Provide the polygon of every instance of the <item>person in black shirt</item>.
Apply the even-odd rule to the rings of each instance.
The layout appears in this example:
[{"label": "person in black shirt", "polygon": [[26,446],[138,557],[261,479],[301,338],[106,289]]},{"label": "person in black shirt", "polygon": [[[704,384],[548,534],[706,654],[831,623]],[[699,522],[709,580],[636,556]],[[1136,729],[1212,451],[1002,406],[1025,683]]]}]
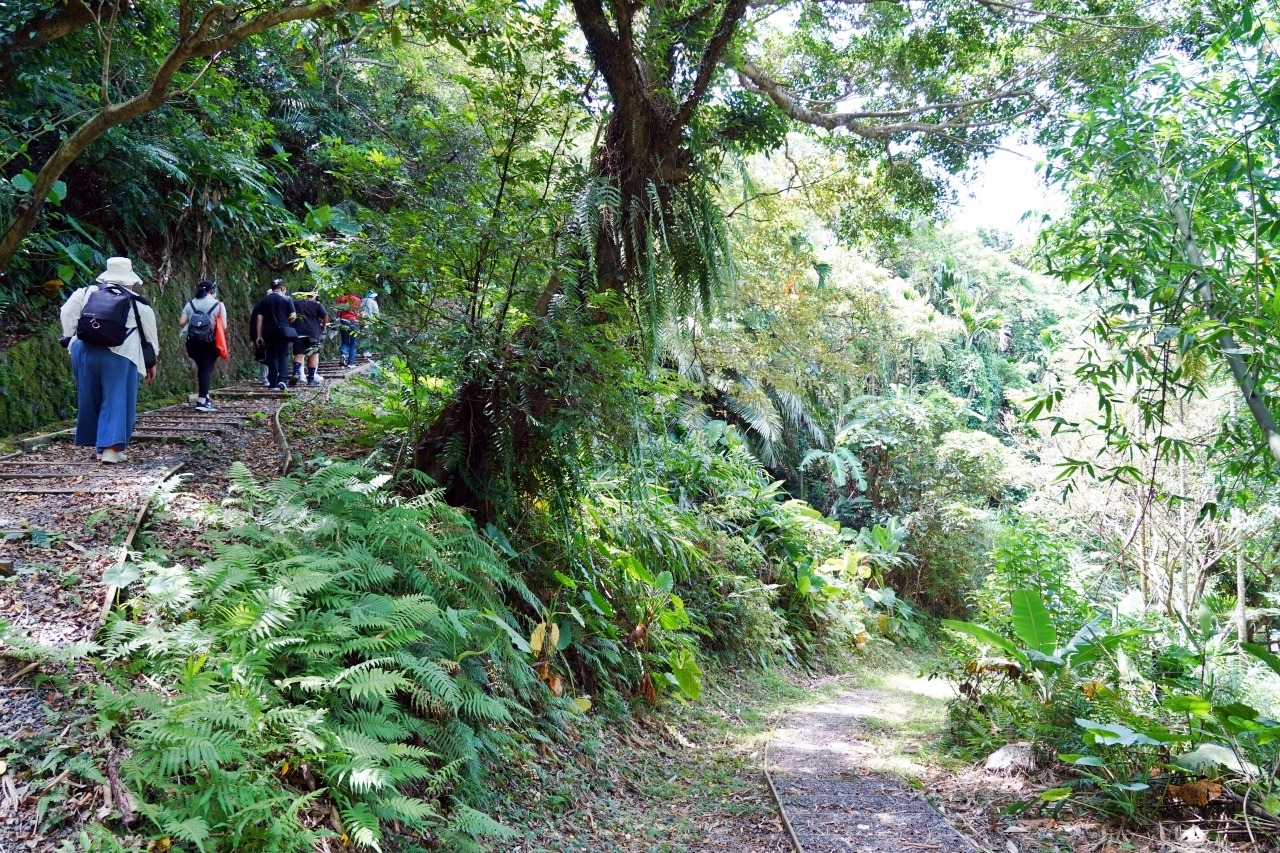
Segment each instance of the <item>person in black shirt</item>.
[{"label": "person in black shirt", "polygon": [[304,362],[307,362],[307,386],[318,386],[320,382],[317,375],[323,334],[326,328],[329,317],[325,308],[317,299],[315,292],[301,292],[293,294],[296,316],[293,326],[298,336],[294,343],[294,365],[293,374],[290,384],[297,384],[301,381]]},{"label": "person in black shirt", "polygon": [[292,299],[284,293],[284,283],[282,279],[274,279],[271,291],[258,302],[254,309],[257,316],[254,332],[255,346],[264,348],[269,371],[268,380],[270,387],[287,391],[286,379],[288,375],[289,343],[298,336],[292,325],[296,313]]},{"label": "person in black shirt", "polygon": [[[269,380],[269,366],[267,362],[265,344],[254,343],[254,357],[259,366],[261,381],[265,387],[271,387]],[[249,321],[248,334],[251,341],[257,341],[257,331],[258,319],[261,315],[260,308],[261,300],[252,310]]]}]

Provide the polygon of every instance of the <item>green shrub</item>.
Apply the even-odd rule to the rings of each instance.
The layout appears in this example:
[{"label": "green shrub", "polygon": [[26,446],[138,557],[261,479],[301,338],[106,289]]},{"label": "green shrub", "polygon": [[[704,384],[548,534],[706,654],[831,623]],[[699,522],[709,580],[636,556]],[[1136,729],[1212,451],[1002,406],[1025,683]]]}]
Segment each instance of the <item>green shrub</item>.
[{"label": "green shrub", "polygon": [[346,836],[358,846],[378,849],[385,825],[398,821],[401,839],[439,837],[454,849],[473,848],[475,837],[506,831],[469,805],[483,795],[482,762],[497,759],[511,742],[511,723],[530,725],[530,708],[546,696],[524,659],[513,650],[514,622],[503,606],[504,594],[532,597],[462,515],[429,494],[404,501],[386,490],[388,478],[360,465],[334,464],[263,487],[239,464],[232,470],[238,498],[226,511],[232,530],[208,535],[218,556],[201,567],[145,565],[138,594],[105,632],[109,682],[96,697],[102,735],[121,738],[131,752],[120,771],[138,798],[149,836],[170,839],[176,850],[307,850],[324,831]]}]

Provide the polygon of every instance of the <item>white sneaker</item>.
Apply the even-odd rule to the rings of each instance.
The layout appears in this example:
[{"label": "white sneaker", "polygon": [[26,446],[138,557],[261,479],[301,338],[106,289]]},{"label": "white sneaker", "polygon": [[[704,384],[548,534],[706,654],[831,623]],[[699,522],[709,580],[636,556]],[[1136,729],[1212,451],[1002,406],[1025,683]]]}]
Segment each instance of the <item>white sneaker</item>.
[{"label": "white sneaker", "polygon": [[116,464],[128,462],[128,456],[123,452],[114,450],[113,448],[106,448],[101,455],[101,462],[107,464]]}]

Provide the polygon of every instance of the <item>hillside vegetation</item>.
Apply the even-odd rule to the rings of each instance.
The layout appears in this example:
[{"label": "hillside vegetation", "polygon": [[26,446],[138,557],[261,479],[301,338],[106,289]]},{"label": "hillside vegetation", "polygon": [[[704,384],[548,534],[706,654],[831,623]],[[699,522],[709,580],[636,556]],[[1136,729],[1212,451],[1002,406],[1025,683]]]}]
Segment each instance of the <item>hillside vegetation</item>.
[{"label": "hillside vegetation", "polygon": [[[0,430],[16,434],[70,414],[73,390],[51,328],[59,304],[115,253],[133,256],[166,329],[196,277],[215,276],[235,317],[273,276],[333,297],[377,290],[383,314],[364,331],[377,368],[317,411],[294,474],[263,482],[239,467],[223,504],[203,510],[199,547],[139,557],[121,606],[91,648],[43,650],[1,621],[6,654],[60,664],[87,655],[97,675],[76,697],[98,735],[128,748],[119,771],[138,801],[66,836],[67,850],[497,849],[519,829],[497,822],[492,782],[512,760],[573,749],[583,729],[700,701],[707,670],[841,672],[873,645],[936,651],[931,675],[954,686],[946,749],[972,761],[1019,741],[1061,781],[1010,808],[1066,816],[1103,815],[1131,828],[1182,821],[1234,842],[1280,831],[1274,525],[1280,436],[1273,418],[1280,284],[1274,272],[1278,10],[1189,3],[1154,10],[1128,3],[620,3],[267,2],[249,6],[149,0],[128,6],[24,0],[2,11],[0,219]],[[951,200],[985,152],[1019,132],[1038,142],[1067,212],[1019,235],[947,223]],[[101,780],[97,762],[33,764],[17,741],[5,753],[30,778]],[[155,395],[190,385],[174,336]],[[72,819],[56,793],[42,813],[50,828]],[[252,370],[237,321],[231,371]]]}]

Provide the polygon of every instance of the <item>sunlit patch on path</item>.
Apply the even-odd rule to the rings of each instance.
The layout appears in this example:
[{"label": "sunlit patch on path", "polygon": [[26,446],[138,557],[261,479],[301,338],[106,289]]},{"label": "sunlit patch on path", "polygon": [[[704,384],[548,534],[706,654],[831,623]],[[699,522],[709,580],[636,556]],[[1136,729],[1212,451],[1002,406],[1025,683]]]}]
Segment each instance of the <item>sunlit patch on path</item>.
[{"label": "sunlit patch on path", "polygon": [[973,846],[899,776],[916,777],[924,770],[911,761],[912,745],[895,748],[876,736],[887,728],[908,729],[919,708],[912,698],[946,699],[945,689],[934,683],[898,675],[882,690],[848,690],[827,701],[794,711],[774,733],[768,762],[781,802],[805,853],[940,851],[971,851]]}]

